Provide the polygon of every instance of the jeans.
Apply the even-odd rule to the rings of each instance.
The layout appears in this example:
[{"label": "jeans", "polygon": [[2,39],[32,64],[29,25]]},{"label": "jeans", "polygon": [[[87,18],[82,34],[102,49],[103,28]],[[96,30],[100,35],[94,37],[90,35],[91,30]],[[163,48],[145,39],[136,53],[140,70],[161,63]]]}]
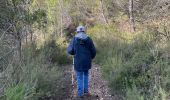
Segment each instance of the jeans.
[{"label": "jeans", "polygon": [[88,70],[84,71],[80,71],[82,72],[76,71],[77,75],[77,88],[78,96],[82,96],[84,92],[85,93],[88,93]]}]

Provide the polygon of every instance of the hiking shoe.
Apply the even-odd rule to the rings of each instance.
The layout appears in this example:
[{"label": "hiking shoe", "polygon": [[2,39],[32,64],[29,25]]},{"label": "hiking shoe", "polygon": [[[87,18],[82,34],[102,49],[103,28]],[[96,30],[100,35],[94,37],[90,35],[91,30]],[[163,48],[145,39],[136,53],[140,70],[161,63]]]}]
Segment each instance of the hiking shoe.
[{"label": "hiking shoe", "polygon": [[91,96],[91,94],[89,93],[84,93],[84,96],[89,97],[87,96]]},{"label": "hiking shoe", "polygon": [[[88,98],[99,98],[99,96],[98,95],[91,95],[90,93],[84,93],[84,95],[83,96]],[[91,99],[90,99],[91,100]],[[93,100],[93,99],[92,100]]]},{"label": "hiking shoe", "polygon": [[84,97],[82,96],[77,96],[77,98],[81,98],[80,99]]}]

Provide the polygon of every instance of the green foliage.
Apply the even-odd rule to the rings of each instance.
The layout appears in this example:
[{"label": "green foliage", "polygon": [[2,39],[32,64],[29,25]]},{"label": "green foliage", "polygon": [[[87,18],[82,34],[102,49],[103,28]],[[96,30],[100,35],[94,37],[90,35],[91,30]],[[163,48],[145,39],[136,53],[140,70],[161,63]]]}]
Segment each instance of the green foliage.
[{"label": "green foliage", "polygon": [[[27,100],[37,100],[42,97],[47,96],[52,96],[56,94],[60,90],[61,93],[61,87],[59,87],[61,81],[61,77],[62,73],[61,74],[62,69],[59,69],[61,68],[57,66],[60,64],[62,64],[69,61],[65,54],[64,54],[66,58],[61,54],[65,53],[63,52],[58,53],[59,48],[56,44],[55,41],[50,41],[52,42],[47,43],[47,45],[40,49],[36,49],[36,44],[32,43],[33,44],[27,44],[27,46],[23,47],[23,63],[19,65],[18,66],[17,62],[10,63],[14,66],[8,66],[6,69],[6,73],[9,77],[8,78],[7,89],[5,92],[5,96],[7,99],[5,100],[23,100],[23,98]],[[59,57],[61,56],[65,59],[57,58],[57,59],[54,57]],[[21,84],[16,85],[17,82],[23,83]],[[15,74],[12,69],[12,68],[14,68]],[[49,62],[49,59],[53,59],[51,60]],[[62,60],[57,60],[60,59]]]},{"label": "green foliage", "polygon": [[[124,27],[129,28],[127,23],[129,19],[127,7],[128,7],[128,0],[115,0],[117,1],[109,0],[97,0],[91,3],[91,0],[0,0],[0,49],[0,70],[5,78],[0,84],[0,88],[5,85],[5,95],[8,100],[15,100],[26,99],[35,100],[42,96],[49,96],[58,92],[61,78],[61,70],[59,66],[65,64],[69,64],[70,60],[66,53],[67,39],[58,36],[64,36],[64,30],[68,29],[69,33],[74,33],[75,28],[79,23],[84,25],[91,26],[87,33],[92,37],[97,48],[97,53],[96,62],[102,65],[102,69],[103,77],[109,81],[109,85],[113,92],[114,93],[118,93],[130,100],[141,100],[145,99],[152,100],[164,100],[169,95],[170,85],[170,61],[169,56],[170,48],[169,41],[165,40],[169,38],[168,21],[169,21],[168,17],[169,5],[167,1],[153,2],[155,0],[138,0],[138,2],[134,2],[134,17],[137,29],[141,30],[144,32],[131,34],[118,29]],[[158,31],[157,26],[155,25],[147,26],[148,30],[142,30],[144,25],[138,25],[140,24],[156,24],[161,27],[158,21],[152,20],[153,16],[164,20],[163,27]],[[18,41],[20,41],[22,46],[21,55],[21,61],[17,60],[18,46]],[[108,23],[102,24],[106,18]],[[149,19],[151,19],[151,23]],[[97,23],[97,25],[93,25]]]},{"label": "green foliage", "polygon": [[26,14],[24,19],[27,24],[36,26],[40,29],[41,28],[45,28],[47,23],[47,19],[46,16],[47,18],[46,11],[44,10],[39,9],[33,12],[34,13],[27,12],[27,14]]},{"label": "green foliage", "polygon": [[62,81],[58,78],[60,78],[62,74],[57,70],[59,69],[53,68],[52,69],[48,69],[45,71],[42,70],[41,73],[46,73],[44,74],[40,74],[40,72],[37,76],[38,79],[37,84],[36,91],[38,91],[40,95],[40,97],[43,96],[49,96],[53,95],[57,93],[58,89],[60,89],[59,84],[60,86],[60,81]]},{"label": "green foliage", "polygon": [[59,71],[61,70],[55,65],[47,65],[45,64],[44,66],[43,62],[37,61],[32,61],[32,63],[26,64],[28,65],[24,67],[24,71],[25,71],[23,75],[25,75],[22,77],[27,79],[25,80],[24,78],[23,80],[26,85],[27,93],[26,91],[26,96],[28,99],[33,98],[40,98],[40,97],[48,95],[49,96],[53,95],[59,88],[58,87],[60,80],[60,76],[62,75]]},{"label": "green foliage", "polygon": [[[68,64],[70,61],[70,60],[67,55],[66,50],[66,45],[63,44],[58,43],[57,44],[55,40],[50,40],[52,41],[47,42],[45,46],[44,45],[41,49],[37,50],[40,51],[41,55],[43,55],[42,58],[44,59],[44,63],[55,63],[60,65],[64,64]],[[64,45],[63,47],[62,44]]]},{"label": "green foliage", "polygon": [[144,97],[140,95],[140,94],[137,88],[135,87],[137,86],[133,86],[131,90],[130,87],[127,91],[126,96],[126,100],[144,100]]},{"label": "green foliage", "polygon": [[48,61],[53,63],[57,62],[58,58],[57,60],[58,56],[59,51],[58,53],[59,49],[56,44],[54,40],[53,40],[49,42],[42,48],[43,54],[44,52],[45,61]]},{"label": "green foliage", "polygon": [[21,0],[12,0],[12,3],[16,6],[23,1]]},{"label": "green foliage", "polygon": [[[153,34],[149,32],[137,35],[129,41],[129,37],[131,37],[126,35],[127,34],[120,33],[117,35],[118,34],[116,30],[110,29],[111,27],[100,28],[100,26],[96,26],[96,27],[90,29],[89,31],[95,42],[97,47],[98,56],[97,54],[96,62],[102,65],[102,70],[104,78],[108,80],[109,81],[109,85],[111,89],[114,94],[121,94],[126,97],[126,95],[129,100],[144,100],[142,99],[150,100],[154,99],[154,98],[162,96],[161,98],[166,98],[166,94],[164,90],[168,88],[169,86],[169,67],[168,63],[169,61],[166,56],[165,58],[164,52],[168,52],[166,49],[161,47],[157,41],[157,37],[153,36]],[[158,88],[156,90],[155,87],[162,87],[162,90]]]},{"label": "green foliage", "polygon": [[[47,18],[47,11],[41,8],[31,9],[32,5],[30,5],[30,1],[34,3],[38,2],[37,0],[0,0],[0,7],[1,11],[0,16],[0,22],[2,23],[0,26],[1,31],[0,34],[0,69],[2,73],[5,78],[0,83],[0,89],[2,85],[5,90],[4,92],[5,96],[2,96],[3,99],[12,100],[38,100],[40,97],[57,93],[60,87],[58,85],[60,81],[62,73],[60,73],[61,69],[59,69],[58,65],[65,64],[69,62],[68,58],[65,51],[66,47],[64,43],[62,42],[64,45],[58,45],[58,40],[57,43],[53,40],[45,43],[42,47],[38,48],[36,42],[39,42],[33,40],[35,35],[37,36],[40,34],[36,31],[42,27],[44,28],[49,20]],[[21,56],[22,56],[20,61],[16,59],[18,59],[17,52],[18,54],[18,43],[19,39],[22,45]],[[50,5],[57,1],[55,0],[50,0]],[[45,33],[50,37],[51,33]],[[24,42],[26,36],[27,43]],[[36,32],[33,32],[35,28]],[[14,51],[16,54],[15,56]],[[48,40],[43,40],[46,41]]]},{"label": "green foliage", "polygon": [[164,90],[160,87],[157,92],[158,93],[154,96],[153,100],[167,100],[167,93],[164,91],[166,90]]},{"label": "green foliage", "polygon": [[23,100],[24,98],[24,85],[20,84],[17,85],[13,87],[9,87],[6,91],[6,95],[5,93],[6,97],[6,100]]}]

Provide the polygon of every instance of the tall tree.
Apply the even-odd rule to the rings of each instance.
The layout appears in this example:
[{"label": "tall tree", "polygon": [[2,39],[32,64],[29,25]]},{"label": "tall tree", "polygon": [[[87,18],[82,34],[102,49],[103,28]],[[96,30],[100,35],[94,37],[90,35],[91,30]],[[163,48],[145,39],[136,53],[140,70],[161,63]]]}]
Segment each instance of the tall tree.
[{"label": "tall tree", "polygon": [[104,21],[106,25],[107,23],[108,25],[108,20],[106,14],[105,16],[105,12],[104,8],[105,10],[104,5],[104,1],[102,0],[100,0],[101,9],[101,13]]},{"label": "tall tree", "polygon": [[134,14],[133,15],[134,9],[134,1],[133,0],[129,0],[129,14],[130,24],[130,28],[132,32],[135,32],[136,28],[135,27]]}]

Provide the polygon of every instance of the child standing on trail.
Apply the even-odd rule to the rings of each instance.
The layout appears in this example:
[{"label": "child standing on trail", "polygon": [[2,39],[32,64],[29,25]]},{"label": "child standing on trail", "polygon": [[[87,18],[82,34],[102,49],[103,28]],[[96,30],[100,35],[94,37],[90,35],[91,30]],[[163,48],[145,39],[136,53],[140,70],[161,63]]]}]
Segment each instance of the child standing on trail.
[{"label": "child standing on trail", "polygon": [[74,36],[69,45],[67,48],[67,52],[72,55],[74,55],[74,68],[76,73],[77,79],[77,85],[78,97],[83,97],[84,94],[89,94],[88,87],[88,75],[89,77],[88,72],[90,68],[91,70],[92,63],[91,63],[94,58],[96,54],[96,50],[92,40],[90,37],[89,38],[85,32],[85,27],[83,26],[78,26],[76,30],[77,34]]}]

